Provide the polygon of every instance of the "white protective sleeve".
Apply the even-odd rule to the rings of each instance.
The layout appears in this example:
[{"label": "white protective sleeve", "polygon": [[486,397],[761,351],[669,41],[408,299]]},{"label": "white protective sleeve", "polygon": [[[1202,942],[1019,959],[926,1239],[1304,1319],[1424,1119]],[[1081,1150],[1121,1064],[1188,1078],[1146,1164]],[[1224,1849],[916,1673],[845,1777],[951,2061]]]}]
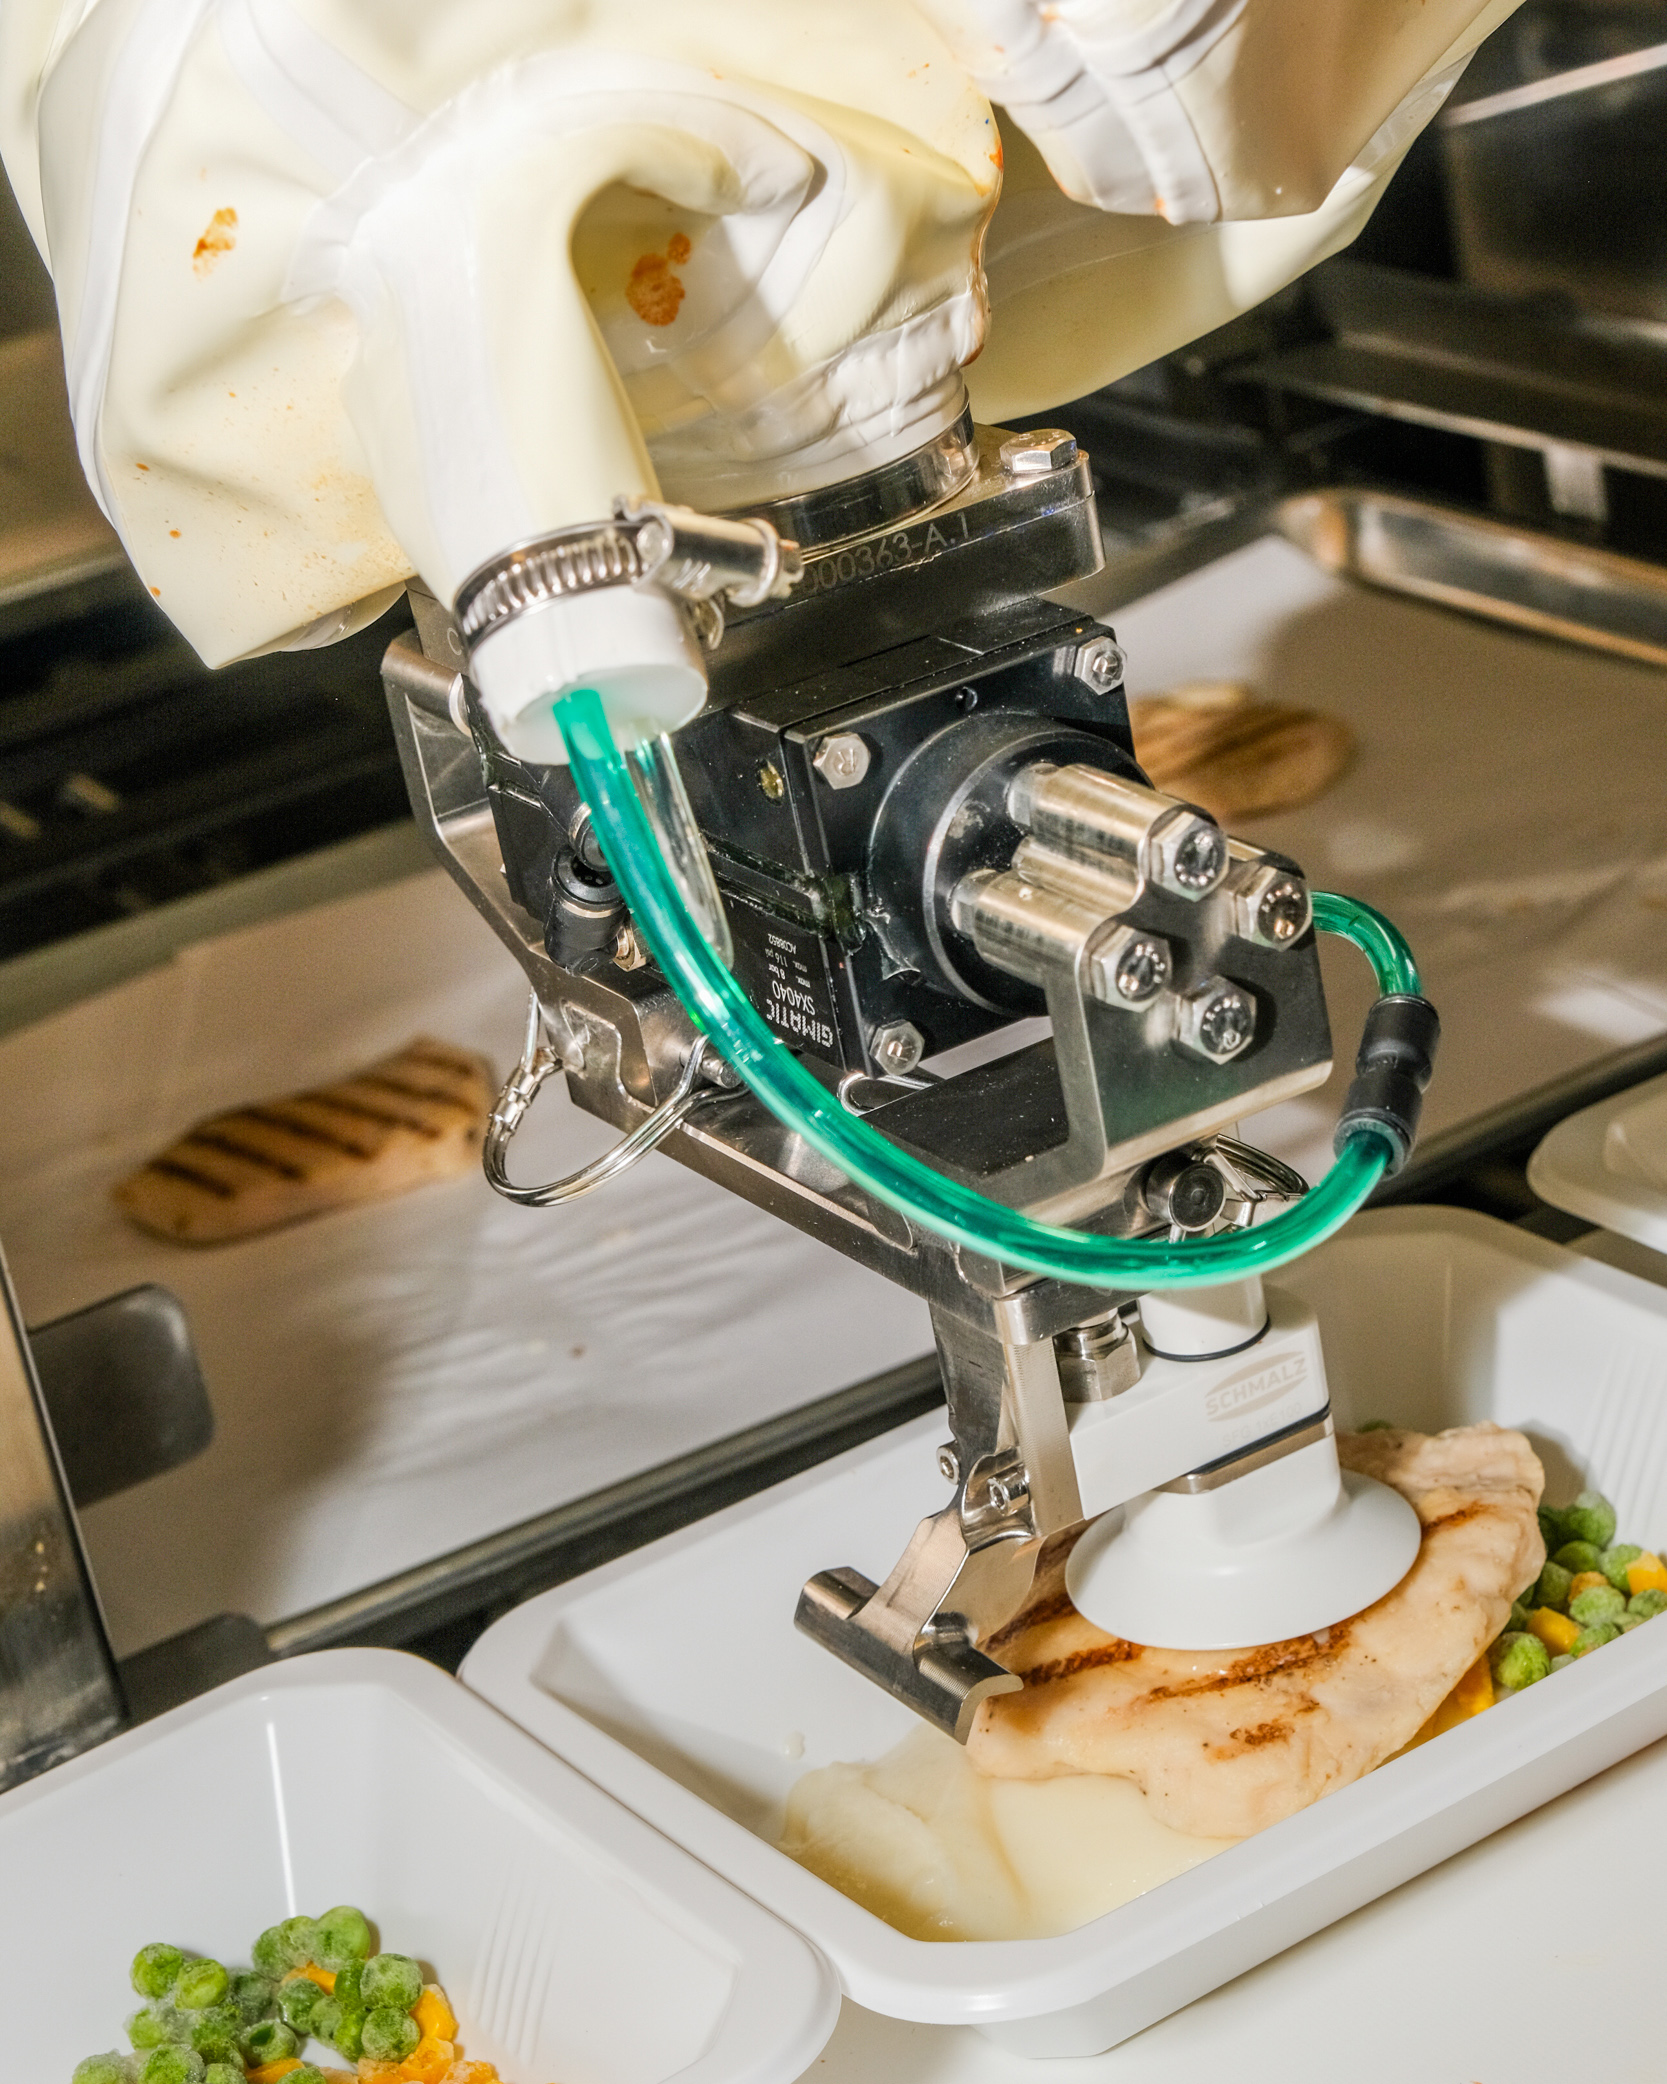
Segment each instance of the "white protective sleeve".
[{"label": "white protective sleeve", "polygon": [[[284,644],[328,643],[380,612],[414,571],[448,601],[469,573],[519,539],[605,517],[616,497],[666,497],[714,510],[817,487],[922,446],[972,397],[986,419],[1071,398],[1246,308],[1351,235],[1476,38],[1513,0],[851,0],[324,0],[5,0],[0,7],[0,150],[57,285],[72,408],[86,473],[145,582],[210,664]],[[641,653],[644,722],[674,724],[699,701],[704,678],[679,610],[646,588],[614,620],[622,674]],[[1000,211],[1002,145],[987,96],[1007,104],[1012,165]]]}]

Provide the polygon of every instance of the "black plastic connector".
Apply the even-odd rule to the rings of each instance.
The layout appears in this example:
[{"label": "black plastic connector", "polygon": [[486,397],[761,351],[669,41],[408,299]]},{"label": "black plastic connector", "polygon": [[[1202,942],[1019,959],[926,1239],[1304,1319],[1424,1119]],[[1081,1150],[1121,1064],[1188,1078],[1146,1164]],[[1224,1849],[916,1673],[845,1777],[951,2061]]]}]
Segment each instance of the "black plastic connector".
[{"label": "black plastic connector", "polygon": [[1439,1016],[1428,1000],[1414,994],[1393,994],[1378,999],[1368,1013],[1353,1079],[1334,1136],[1334,1150],[1340,1155],[1348,1139],[1366,1126],[1382,1131],[1393,1150],[1386,1177],[1400,1170],[1410,1155],[1416,1139],[1424,1094],[1432,1076],[1440,1032]]}]

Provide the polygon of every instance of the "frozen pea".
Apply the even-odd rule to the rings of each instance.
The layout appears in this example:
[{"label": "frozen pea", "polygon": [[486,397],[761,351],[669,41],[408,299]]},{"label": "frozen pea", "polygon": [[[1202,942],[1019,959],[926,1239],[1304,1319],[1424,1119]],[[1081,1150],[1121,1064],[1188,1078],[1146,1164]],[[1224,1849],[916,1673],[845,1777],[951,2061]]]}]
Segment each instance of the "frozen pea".
[{"label": "frozen pea", "polygon": [[1618,1631],[1623,1634],[1629,1632],[1643,1625],[1644,1617],[1627,1612],[1617,1617],[1614,1624]]},{"label": "frozen pea", "polygon": [[134,1958],[131,1969],[131,1983],[135,1992],[144,1998],[157,1999],[165,1996],[174,1988],[184,1965],[184,1955],[179,1948],[163,1943],[151,1943],[141,1948]]},{"label": "frozen pea", "polygon": [[1572,1653],[1565,1652],[1554,1656],[1551,1660],[1551,1671],[1556,1672],[1570,1666],[1575,1661]]},{"label": "frozen pea", "polygon": [[324,2037],[346,2060],[357,2063],[363,2051],[363,2036],[367,2015],[363,2006],[355,2004],[342,2006],[336,2019],[333,2033]]},{"label": "frozen pea", "polygon": [[126,2028],[131,2044],[137,2050],[146,2051],[174,2043],[185,2037],[185,2029],[177,2013],[167,2004],[153,2003],[142,2007],[127,2018]]},{"label": "frozen pea", "polygon": [[1616,1639],[1620,1632],[1611,1621],[1604,1620],[1584,1626],[1571,1649],[1571,1656],[1578,1658]]},{"label": "frozen pea", "polygon": [[126,2056],[113,2052],[106,2054],[90,2056],[78,2064],[73,2074],[72,2084],[129,2084],[133,2073],[131,2064]]},{"label": "frozen pea", "polygon": [[245,2074],[241,2063],[214,2061],[208,2064],[202,2084],[244,2084]]},{"label": "frozen pea", "polygon": [[1560,1513],[1555,1509],[1542,1504],[1537,1510],[1538,1525],[1548,1554],[1552,1553],[1570,1538]]},{"label": "frozen pea", "polygon": [[1369,1418],[1358,1425],[1354,1430],[1360,1433],[1394,1430],[1392,1422],[1381,1418]]},{"label": "frozen pea", "polygon": [[283,2019],[304,2040],[315,2031],[314,2021],[319,2006],[325,2001],[327,1993],[307,1977],[298,1977],[282,1986],[279,1993],[279,2003]]},{"label": "frozen pea", "polygon": [[203,2058],[193,2050],[175,2046],[155,2049],[148,2057],[140,2073],[140,2084],[202,2084],[206,2069]]},{"label": "frozen pea", "polygon": [[339,1972],[370,1957],[373,1950],[373,1937],[369,1923],[361,1911],[350,1905],[339,1905],[330,1909],[318,1921],[321,1949],[318,1964],[333,1972]]},{"label": "frozen pea", "polygon": [[1598,1566],[1611,1583],[1625,1596],[1631,1593],[1626,1570],[1645,1552],[1636,1544],[1622,1543],[1610,1545],[1603,1550]]},{"label": "frozen pea", "polygon": [[1559,1612],[1565,1609],[1574,1573],[1558,1562],[1548,1561],[1543,1567],[1529,1604],[1538,1607],[1550,1607]]},{"label": "frozen pea", "polygon": [[1606,1498],[1594,1491],[1587,1490],[1581,1492],[1572,1505],[1562,1508],[1559,1516],[1572,1539],[1590,1544],[1601,1551],[1614,1541],[1617,1517],[1613,1507]]},{"label": "frozen pea", "polygon": [[254,1970],[276,1984],[292,1965],[285,1947],[282,1926],[273,1926],[263,1931],[255,1942],[251,1952]]},{"label": "frozen pea", "polygon": [[235,2005],[225,2003],[196,2011],[189,2021],[189,2042],[208,2061],[232,2061],[237,2057],[242,2037],[247,2028],[247,2023]]},{"label": "frozen pea", "polygon": [[286,2075],[285,2084],[328,2084],[323,2072],[311,2063],[304,2062]]},{"label": "frozen pea", "polygon": [[302,1967],[317,1963],[321,1942],[317,1921],[309,1917],[297,1916],[284,1920],[278,1928],[279,1940],[289,1967]]},{"label": "frozen pea", "polygon": [[1569,1617],[1584,1627],[1615,1621],[1626,1610],[1626,1597],[1609,1584],[1590,1587],[1574,1595],[1569,1602]]},{"label": "frozen pea", "polygon": [[364,2023],[362,2039],[363,2053],[376,2061],[399,2062],[414,2051],[421,2037],[420,2030],[408,2011],[391,2005],[370,2009]]},{"label": "frozen pea", "polygon": [[174,1991],[174,2001],[184,2009],[194,2011],[218,2005],[225,1998],[230,1979],[224,1966],[210,1959],[188,1961],[181,1970]]},{"label": "frozen pea", "polygon": [[1526,1632],[1510,1632],[1501,1636],[1489,1654],[1494,1680],[1505,1689],[1514,1692],[1533,1684],[1548,1675],[1550,1668],[1549,1654],[1537,1636]]},{"label": "frozen pea", "polygon": [[277,1985],[271,1978],[258,1973],[244,1972],[232,1977],[228,1998],[245,2021],[252,2024],[275,2015],[277,2010]]},{"label": "frozen pea", "polygon": [[1565,1543],[1560,1547],[1551,1560],[1570,1573],[1571,1577],[1585,1571],[1599,1569],[1601,1549],[1589,1541],[1574,1539]]},{"label": "frozen pea", "polygon": [[388,2007],[408,2012],[422,1997],[423,1981],[420,1966],[412,1957],[384,1952],[371,1957],[364,1965],[360,1987],[363,2001],[369,2012]]},{"label": "frozen pea", "polygon": [[1519,1633],[1528,1631],[1531,1617],[1531,1609],[1519,1598],[1513,1602],[1507,1622],[1507,1632]]},{"label": "frozen pea", "polygon": [[1655,1588],[1649,1588],[1633,1595],[1628,1602],[1628,1612],[1640,1619],[1647,1619],[1667,1610],[1667,1593]]},{"label": "frozen pea", "polygon": [[254,2067],[263,2067],[273,2062],[297,2055],[299,2044],[297,2036],[290,2026],[281,2020],[266,2020],[258,2023],[247,2031],[242,2042],[243,2051]]}]

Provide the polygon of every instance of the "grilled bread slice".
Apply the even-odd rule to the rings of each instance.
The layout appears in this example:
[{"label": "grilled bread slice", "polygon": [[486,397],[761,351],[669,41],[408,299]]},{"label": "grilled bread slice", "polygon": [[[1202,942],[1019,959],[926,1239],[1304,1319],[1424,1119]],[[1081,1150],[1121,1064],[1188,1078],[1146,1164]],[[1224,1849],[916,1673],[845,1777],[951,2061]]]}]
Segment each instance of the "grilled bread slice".
[{"label": "grilled bread slice", "polygon": [[1353,735],[1339,719],[1290,705],[1259,699],[1241,682],[1193,683],[1167,693],[1135,700],[1130,711],[1137,756],[1157,789],[1203,808],[1227,826],[1241,819],[1297,808],[1323,793],[1342,773],[1355,751]]},{"label": "grilled bread slice", "polygon": [[421,1036],[396,1053],[337,1083],[265,1101],[206,1119],[113,1188],[113,1200],[136,1225],[157,1236],[191,1245],[210,1245],[247,1237],[319,1214],[459,1174],[477,1162],[492,1098],[490,1069],[481,1058]]}]

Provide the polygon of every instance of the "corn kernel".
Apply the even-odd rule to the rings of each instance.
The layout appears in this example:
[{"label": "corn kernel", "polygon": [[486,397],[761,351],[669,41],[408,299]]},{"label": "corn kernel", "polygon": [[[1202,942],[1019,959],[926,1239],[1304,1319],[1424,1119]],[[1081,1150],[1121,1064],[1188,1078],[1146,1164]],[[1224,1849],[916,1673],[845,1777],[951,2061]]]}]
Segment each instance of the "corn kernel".
[{"label": "corn kernel", "polygon": [[1633,1594],[1649,1589],[1667,1592],[1667,1564],[1657,1555],[1647,1552],[1638,1557],[1627,1569],[1628,1589]]},{"label": "corn kernel", "polygon": [[1581,1631],[1579,1624],[1550,1608],[1540,1607],[1529,1616],[1529,1628],[1554,1656],[1570,1652]]},{"label": "corn kernel", "polygon": [[456,2040],[458,2022],[442,1988],[435,1984],[426,1985],[412,2013],[420,2032],[426,2037],[447,2041]]},{"label": "corn kernel", "polygon": [[1583,1591],[1605,1587],[1610,1583],[1603,1571],[1593,1570],[1577,1573],[1571,1581],[1568,1596],[1571,1600]]},{"label": "corn kernel", "polygon": [[313,1963],[289,1971],[282,1980],[285,1984],[300,1979],[310,1980],[327,1994],[333,1993],[336,1978],[335,1974]]}]

